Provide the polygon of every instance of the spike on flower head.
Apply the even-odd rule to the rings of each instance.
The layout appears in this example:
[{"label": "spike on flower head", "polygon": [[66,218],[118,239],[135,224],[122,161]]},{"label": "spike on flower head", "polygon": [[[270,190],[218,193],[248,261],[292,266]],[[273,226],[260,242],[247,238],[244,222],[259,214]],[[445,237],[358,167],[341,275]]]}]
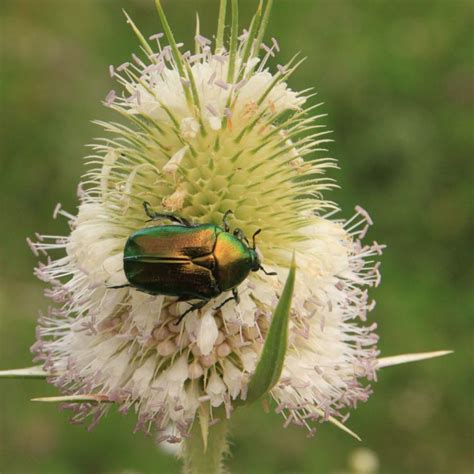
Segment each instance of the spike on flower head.
[{"label": "spike on flower head", "polygon": [[[134,407],[138,414],[137,429],[153,430],[173,441],[186,437],[200,408],[204,407],[212,425],[218,412],[230,416],[238,400],[244,400],[270,325],[271,315],[280,295],[292,252],[298,268],[289,328],[287,355],[282,374],[270,393],[287,422],[306,426],[313,433],[311,422],[318,419],[334,421],[345,417],[344,410],[368,398],[371,389],[360,380],[365,377],[375,378],[377,356],[375,326],[366,324],[366,314],[373,306],[365,288],[379,284],[378,264],[372,262],[383,246],[360,244],[371,218],[360,208],[350,221],[331,219],[338,207],[321,196],[335,185],[325,172],[337,164],[325,156],[329,133],[320,122],[323,115],[312,115],[318,105],[307,106],[309,95],[293,91],[286,83],[301,61],[296,58],[272,71],[267,62],[280,51],[276,39],[266,46],[262,41],[271,2],[259,8],[248,30],[238,33],[236,3],[232,1],[233,17],[229,39],[224,42],[222,14],[215,43],[197,31],[194,52],[185,51],[176,41],[157,0],[165,34],[152,35],[148,42],[127,16],[141,44],[141,55],[133,55],[130,61],[109,70],[119,84],[104,101],[121,119],[117,122],[98,122],[108,137],[93,144],[88,169],[82,181],[78,216],[58,211],[70,221],[71,233],[67,237],[45,236],[31,244],[35,252],[64,251],[60,257],[37,267],[36,274],[52,285],[47,291],[55,306],[41,320],[34,351],[55,384],[66,394],[79,395],[98,393],[119,404],[121,412]],[[123,249],[129,234],[147,225],[143,207],[145,200],[158,212],[172,212],[194,222],[220,224],[226,211],[233,210],[231,225],[250,235],[262,228],[256,244],[267,269],[277,273],[277,278],[256,272],[239,286],[240,303],[231,302],[215,310],[229,295],[224,293],[175,324],[188,305],[170,297],[144,294],[132,288],[109,289],[126,282],[123,267]],[[110,405],[73,404],[75,423],[92,414],[94,425]]]}]

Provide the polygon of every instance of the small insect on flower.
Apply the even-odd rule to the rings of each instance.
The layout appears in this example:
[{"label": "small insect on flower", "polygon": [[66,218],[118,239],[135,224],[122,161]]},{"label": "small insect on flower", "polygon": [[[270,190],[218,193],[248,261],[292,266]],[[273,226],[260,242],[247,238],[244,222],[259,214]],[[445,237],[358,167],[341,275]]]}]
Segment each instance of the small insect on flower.
[{"label": "small insect on flower", "polygon": [[110,287],[117,289],[127,287],[132,287],[149,294],[156,295],[177,296],[179,301],[200,300],[184,312],[177,321],[178,324],[184,316],[190,312],[204,307],[211,298],[219,296],[224,291],[232,291],[232,295],[214,309],[219,309],[232,300],[240,302],[237,286],[245,280],[251,271],[263,270],[266,275],[276,275],[276,272],[266,272],[261,265],[261,261],[256,249],[255,237],[260,233],[261,229],[256,230],[252,238],[252,248],[242,229],[236,228],[231,235],[227,217],[233,212],[229,210],[223,216],[223,227],[212,224],[197,225],[182,217],[169,213],[160,213],[152,211],[148,202],[143,202],[144,210],[150,221],[169,220],[177,224],[148,227],[134,232],[127,240],[124,251],[124,271],[129,284]]}]

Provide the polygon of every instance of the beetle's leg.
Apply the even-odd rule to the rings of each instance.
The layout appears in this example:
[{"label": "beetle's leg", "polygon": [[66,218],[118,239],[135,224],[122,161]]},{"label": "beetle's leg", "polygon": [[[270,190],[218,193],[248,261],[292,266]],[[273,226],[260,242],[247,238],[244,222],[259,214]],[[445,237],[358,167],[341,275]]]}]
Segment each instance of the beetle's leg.
[{"label": "beetle's leg", "polygon": [[225,304],[233,300],[235,300],[237,305],[238,304],[240,303],[240,299],[237,288],[233,288],[232,291],[233,296],[228,298],[222,302],[219,306],[215,307],[214,310],[218,310],[222,308]]},{"label": "beetle's leg", "polygon": [[238,228],[236,228],[233,233],[233,235],[237,237],[240,240],[246,243],[249,248],[250,244],[242,229]]},{"label": "beetle's leg", "polygon": [[154,213],[150,208],[150,203],[146,201],[143,202],[143,207],[146,215],[151,219],[153,219],[154,215]]},{"label": "beetle's leg", "polygon": [[267,272],[260,264],[259,269],[263,271],[266,275],[273,276],[277,275],[277,273],[275,272]]},{"label": "beetle's leg", "polygon": [[154,296],[158,295],[157,294],[157,293],[143,289],[138,288],[130,284],[122,284],[124,285],[112,286],[107,286],[107,289],[115,289],[128,288],[132,288],[137,291],[143,293]]},{"label": "beetle's leg", "polygon": [[192,226],[192,223],[183,217],[177,216],[171,213],[159,213],[151,210],[149,202],[144,201],[143,205],[146,215],[150,218],[148,222],[156,220],[167,219],[185,226],[190,227]]},{"label": "beetle's leg", "polygon": [[175,325],[179,325],[179,324],[184,317],[191,312],[199,309],[205,306],[209,301],[208,299],[204,300],[203,300],[198,303],[188,303],[191,305],[179,318],[174,324]]},{"label": "beetle's leg", "polygon": [[232,214],[233,214],[233,212],[232,210],[228,210],[224,213],[223,220],[223,227],[225,232],[229,232],[230,228],[230,227],[227,221],[227,217]]},{"label": "beetle's leg", "polygon": [[257,229],[253,235],[252,237],[253,247],[254,251],[256,248],[256,244],[255,240],[256,236],[260,233],[262,229]]},{"label": "beetle's leg", "polygon": [[236,302],[236,304],[239,304],[240,303],[240,299],[237,288],[235,288],[232,290],[234,298]]}]

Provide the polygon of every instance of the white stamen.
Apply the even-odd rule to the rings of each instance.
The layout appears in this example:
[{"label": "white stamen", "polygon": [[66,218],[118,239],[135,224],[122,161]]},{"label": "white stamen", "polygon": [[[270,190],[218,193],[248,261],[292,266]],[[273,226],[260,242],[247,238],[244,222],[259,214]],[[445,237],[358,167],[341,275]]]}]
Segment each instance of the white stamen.
[{"label": "white stamen", "polygon": [[152,40],[157,40],[161,39],[164,35],[164,33],[160,32],[155,34],[154,34],[150,36],[149,35],[149,40],[154,41]]},{"label": "white stamen", "polygon": [[200,350],[203,355],[206,356],[210,354],[214,346],[214,344],[218,336],[218,329],[214,318],[210,312],[206,312],[202,318],[197,337],[197,343]]},{"label": "white stamen", "polygon": [[214,84],[223,89],[224,90],[228,90],[229,86],[228,84],[220,79],[218,79],[214,81]]}]

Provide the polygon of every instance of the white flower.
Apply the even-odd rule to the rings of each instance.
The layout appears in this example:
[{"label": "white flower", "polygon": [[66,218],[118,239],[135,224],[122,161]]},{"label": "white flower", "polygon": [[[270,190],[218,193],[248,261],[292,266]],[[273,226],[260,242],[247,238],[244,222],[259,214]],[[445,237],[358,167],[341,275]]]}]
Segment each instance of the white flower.
[{"label": "white flower", "polygon": [[183,119],[182,119],[180,127],[181,133],[184,139],[191,139],[196,138],[200,128],[200,126],[197,120],[193,117],[187,117]]},{"label": "white flower", "polygon": [[203,356],[208,356],[211,352],[218,337],[218,329],[216,324],[215,319],[211,311],[207,311],[201,319],[198,332],[197,339],[197,347]]},{"label": "white flower", "polygon": [[215,369],[213,369],[207,383],[206,390],[209,397],[210,398],[210,402],[213,407],[217,407],[221,405],[224,399],[224,395],[226,392],[226,386],[222,380],[222,379],[217,373]]},{"label": "white flower", "polygon": [[[287,423],[293,422],[314,431],[311,420],[345,419],[349,410],[372,393],[366,379],[373,380],[378,369],[375,324],[366,323],[367,312],[374,308],[366,289],[378,285],[380,278],[376,258],[383,246],[360,242],[372,220],[360,207],[349,221],[334,217],[337,205],[323,199],[322,193],[334,186],[324,173],[335,166],[335,160],[325,157],[326,130],[304,108],[307,96],[291,90],[285,82],[295,66],[294,61],[271,72],[266,61],[279,48],[262,46],[266,54],[261,60],[255,33],[242,36],[235,50],[212,51],[206,39],[196,54],[178,52],[176,47],[159,44],[153,49],[141,38],[146,56],[114,69],[124,93],[108,95],[107,104],[130,121],[128,125],[101,123],[110,138],[95,145],[90,168],[82,180],[79,212],[76,217],[57,207],[55,214],[66,216],[72,229],[69,237],[43,236],[31,246],[35,252],[64,251],[36,269],[36,274],[51,285],[46,294],[54,301],[49,313],[42,317],[34,350],[55,384],[68,394],[98,393],[118,404],[121,411],[136,408],[139,429],[158,431],[158,437],[174,443],[187,435],[200,406],[206,405],[212,417],[214,408],[224,405],[226,416],[230,416],[233,400],[244,397],[254,371],[286,276],[292,252],[296,254],[297,278],[293,299],[288,350],[282,376],[271,393]],[[174,212],[194,222],[221,224],[225,211],[233,210],[231,225],[250,236],[262,228],[257,244],[266,269],[277,273],[277,277],[254,272],[239,286],[240,304],[232,301],[216,309],[230,294],[223,294],[175,324],[189,305],[167,296],[144,294],[133,288],[108,288],[126,283],[122,260],[125,242],[132,232],[149,225],[142,207],[145,200],[157,211]],[[92,413],[94,425],[109,405],[75,405],[77,423]]]}]

